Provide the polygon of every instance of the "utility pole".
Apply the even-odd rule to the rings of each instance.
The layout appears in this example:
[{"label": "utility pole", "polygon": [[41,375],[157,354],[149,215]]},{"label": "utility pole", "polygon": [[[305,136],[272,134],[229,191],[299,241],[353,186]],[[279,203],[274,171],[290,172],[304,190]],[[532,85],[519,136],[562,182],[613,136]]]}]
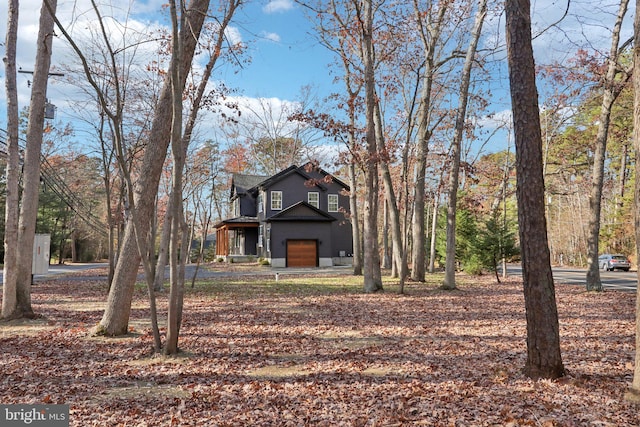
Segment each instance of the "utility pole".
[{"label": "utility pole", "polygon": [[[55,119],[56,106],[52,103],[50,103],[47,98],[45,105],[45,119]],[[65,73],[53,72],[49,72],[48,75],[50,77],[52,76],[63,77]],[[22,70],[22,68],[19,68],[18,73],[29,74],[33,75],[34,71],[30,70]],[[31,80],[27,80],[27,86],[30,87],[31,85]]]}]

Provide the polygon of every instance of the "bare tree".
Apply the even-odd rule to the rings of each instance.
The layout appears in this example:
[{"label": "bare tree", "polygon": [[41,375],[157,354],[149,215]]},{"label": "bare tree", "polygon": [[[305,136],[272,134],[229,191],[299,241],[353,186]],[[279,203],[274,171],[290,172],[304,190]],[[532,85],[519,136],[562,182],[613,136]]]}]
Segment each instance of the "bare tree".
[{"label": "bare tree", "polygon": [[606,149],[613,104],[621,92],[631,74],[631,70],[626,70],[626,75],[622,82],[616,78],[621,70],[619,48],[620,33],[624,17],[626,13],[629,0],[621,0],[612,35],[612,42],[607,63],[607,72],[605,77],[600,116],[595,144],[594,160],[589,202],[588,253],[587,257],[588,269],[586,277],[586,286],[589,291],[602,291],[603,289],[600,278],[598,257],[599,253],[599,241],[602,191],[604,176],[604,168]]},{"label": "bare tree", "polygon": [[171,355],[178,353],[178,339],[182,316],[185,275],[185,264],[189,254],[189,235],[184,213],[183,180],[187,152],[208,81],[222,50],[222,46],[225,40],[225,32],[237,8],[242,4],[242,0],[229,0],[215,38],[215,46],[206,67],[202,78],[195,95],[183,134],[182,117],[184,80],[186,76],[182,75],[179,63],[182,57],[183,41],[179,36],[178,31],[185,31],[185,15],[182,9],[178,17],[175,0],[171,0],[171,6],[172,26],[173,30],[172,41],[173,46],[172,65],[172,95],[173,109],[171,139],[171,154],[173,160],[171,198],[170,202],[171,234],[169,249],[170,271],[170,282],[169,307],[167,325],[167,335],[164,353]]},{"label": "bare tree", "polygon": [[303,121],[295,120],[299,113],[312,109],[314,99],[311,88],[307,86],[302,88],[298,100],[292,102],[271,98],[259,98],[253,102],[241,102],[239,106],[242,111],[242,115],[224,125],[240,137],[251,153],[253,161],[251,172],[267,175],[272,175],[292,165],[317,159],[320,155],[318,147],[314,145],[318,131]]},{"label": "bare tree", "polygon": [[389,214],[392,231],[392,277],[399,277],[399,293],[404,293],[404,285],[408,270],[407,257],[404,250],[405,246],[402,238],[400,213],[397,198],[394,190],[390,167],[390,158],[386,147],[383,129],[383,120],[379,101],[376,101],[376,108],[375,121],[376,127],[376,138],[380,147],[380,165],[381,173],[384,185],[385,203],[387,213]]},{"label": "bare tree", "polygon": [[204,260],[205,252],[207,248],[207,238],[213,218],[222,219],[221,204],[223,197],[221,193],[221,187],[225,184],[222,160],[218,144],[208,140],[205,145],[190,153],[187,157],[187,169],[185,173],[185,198],[190,200],[189,204],[192,211],[192,235],[200,240],[196,256],[196,263],[193,275],[191,279],[191,287],[194,287],[200,265]]},{"label": "bare tree", "polygon": [[[633,115],[634,119],[633,138],[633,144],[636,159],[640,159],[640,14],[636,13],[634,20],[633,80],[634,94],[634,102]],[[640,402],[640,296],[640,286],[637,287],[636,306],[635,345],[635,365],[632,384],[625,397],[629,401]],[[636,253],[640,253],[640,180],[636,179],[635,185],[634,204],[634,222],[636,246]],[[635,173],[636,177],[640,177],[640,162],[636,161],[635,168]],[[635,5],[636,11],[640,10],[640,0],[636,0]],[[640,283],[640,269],[638,269],[637,276]]]},{"label": "bare tree", "polygon": [[0,314],[0,318],[9,319],[20,316],[17,291],[17,259],[18,237],[19,189],[19,147],[18,143],[19,133],[19,113],[16,76],[16,57],[17,35],[19,16],[19,7],[18,0],[10,0],[8,6],[8,18],[4,60],[5,68],[5,84],[7,99],[7,134],[6,200],[5,209],[5,228],[4,247],[5,251],[4,264],[2,312]]},{"label": "bare tree", "polygon": [[167,318],[167,331],[166,342],[164,350],[165,354],[173,355],[178,353],[178,345],[179,329],[181,324],[184,288],[184,270],[185,260],[188,255],[188,250],[183,246],[186,226],[184,218],[182,191],[184,169],[186,152],[182,136],[183,114],[183,104],[182,97],[185,79],[181,68],[178,62],[182,57],[182,40],[179,36],[179,32],[184,29],[185,21],[185,16],[182,9],[182,2],[178,0],[178,8],[175,0],[170,0],[170,12],[172,27],[172,56],[170,69],[171,73],[172,124],[171,135],[171,153],[173,161],[171,198],[170,203],[171,214],[170,265],[170,289]]},{"label": "bare tree", "polygon": [[152,41],[149,34],[133,31],[127,27],[128,18],[122,20],[118,39],[112,36],[111,27],[107,17],[103,18],[95,2],[91,4],[97,18],[86,27],[88,36],[86,40],[78,34],[71,39],[72,24],[66,26],[60,30],[75,50],[79,64],[71,64],[66,67],[65,74],[68,81],[88,98],[94,100],[96,111],[92,114],[92,104],[85,101],[70,104],[76,112],[75,119],[82,121],[96,133],[89,139],[97,141],[102,164],[108,211],[109,233],[109,284],[111,285],[118,256],[116,243],[122,240],[116,237],[116,232],[122,232],[123,219],[133,217],[132,202],[127,198],[132,195],[131,176],[136,174],[136,163],[145,145],[159,89],[160,64],[153,60],[148,62],[147,67],[141,67],[143,55],[140,48]]},{"label": "bare tree", "polygon": [[472,30],[460,81],[459,105],[456,112],[455,131],[451,151],[451,169],[449,177],[448,194],[449,192],[447,215],[446,248],[446,257],[445,276],[443,284],[443,289],[455,289],[456,253],[456,241],[455,236],[456,228],[457,195],[459,180],[462,138],[465,128],[470,87],[471,73],[484,20],[487,10],[487,0],[479,0],[474,25]]},{"label": "bare tree", "polygon": [[340,103],[344,110],[347,117],[347,123],[337,123],[335,118],[325,118],[319,121],[318,127],[345,144],[347,153],[343,158],[347,166],[349,180],[350,220],[352,225],[353,255],[353,269],[354,275],[362,275],[363,257],[360,207],[358,201],[359,180],[357,174],[365,169],[362,160],[361,146],[359,137],[361,130],[357,125],[360,106],[360,97],[363,86],[359,64],[353,58],[358,55],[352,50],[358,33],[352,30],[353,21],[350,17],[353,12],[351,8],[345,7],[344,13],[341,13],[339,2],[329,0],[325,9],[319,0],[319,5],[315,8],[313,17],[319,39],[322,45],[334,52],[338,57],[335,61],[342,67],[343,73],[342,80],[345,92]]},{"label": "bare tree", "polygon": [[[142,255],[147,253],[146,246],[138,248],[138,238],[146,238],[150,229],[150,220],[153,216],[158,185],[170,139],[173,108],[171,97],[171,73],[168,73],[158,102],[149,137],[149,144],[144,153],[139,176],[134,189],[134,199],[140,222],[136,224],[130,220],[126,225],[121,252],[115,272],[113,285],[110,291],[105,311],[96,331],[111,336],[128,334],[128,324],[134,287]],[[190,67],[202,26],[204,22],[209,4],[209,0],[192,0],[186,10],[186,24],[180,36],[183,40],[182,56],[179,61],[183,73],[187,72]]]},{"label": "bare tree", "polygon": [[379,147],[376,130],[377,97],[376,92],[374,36],[374,4],[372,0],[363,0],[362,9],[358,9],[358,22],[362,43],[362,57],[364,69],[366,133],[365,137],[366,147],[365,190],[363,239],[364,243],[364,263],[363,267],[364,283],[364,291],[369,293],[381,291],[383,288],[381,275],[378,236],[378,193],[379,189],[378,174],[378,164],[379,160],[378,151]]},{"label": "bare tree", "polygon": [[422,66],[422,78],[419,104],[416,111],[417,131],[417,143],[415,165],[415,183],[412,219],[412,238],[413,242],[411,279],[418,281],[425,281],[426,250],[425,245],[426,228],[424,215],[426,202],[425,195],[425,184],[427,161],[429,150],[429,143],[434,131],[434,126],[432,122],[433,106],[433,94],[437,71],[440,65],[437,59],[437,46],[441,41],[441,37],[445,23],[445,17],[451,3],[446,1],[437,8],[430,8],[426,14],[422,9],[419,1],[413,0],[415,18],[419,31],[419,36],[422,43],[424,62]]},{"label": "bare tree", "polygon": [[530,0],[506,0],[506,20],[507,52],[515,139],[518,212],[527,328],[527,360],[524,373],[531,378],[556,378],[564,375],[564,367],[561,359],[558,317],[547,236],[544,203],[544,181],[542,167],[542,142],[531,32]]},{"label": "bare tree", "polygon": [[[15,284],[6,282],[8,299],[6,306],[3,300],[3,317],[11,318],[22,317],[31,317],[35,316],[31,303],[32,262],[40,183],[40,160],[43,137],[48,78],[51,60],[54,19],[53,15],[57,6],[57,0],[49,0],[48,8],[45,0],[41,9],[37,45],[36,61],[33,77],[26,139],[27,139],[22,170],[22,192],[17,229],[16,245],[8,250],[18,252],[9,256],[11,268],[15,268],[15,273],[8,271],[5,280],[15,280]],[[16,206],[7,206],[7,212],[13,216],[17,210]],[[17,184],[12,182],[11,186],[15,191]],[[18,199],[12,195],[11,203]],[[16,178],[18,174],[12,174],[12,178]],[[17,22],[17,14],[13,16]],[[15,226],[15,220],[10,222]]]}]

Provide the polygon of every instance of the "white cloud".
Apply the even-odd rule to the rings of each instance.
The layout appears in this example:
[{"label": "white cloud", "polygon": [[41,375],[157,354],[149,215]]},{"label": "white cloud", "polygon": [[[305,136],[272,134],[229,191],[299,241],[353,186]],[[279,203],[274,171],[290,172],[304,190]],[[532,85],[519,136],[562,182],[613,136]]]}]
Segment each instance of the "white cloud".
[{"label": "white cloud", "polygon": [[263,7],[263,11],[268,14],[283,12],[291,10],[294,6],[294,2],[290,0],[272,0]]},{"label": "white cloud", "polygon": [[269,116],[271,120],[275,120],[284,118],[298,107],[298,103],[280,99],[275,97],[265,98],[255,98],[243,96],[231,97],[229,99],[239,105],[241,111],[246,115]]},{"label": "white cloud", "polygon": [[511,128],[512,118],[512,113],[510,109],[506,109],[504,110],[498,111],[488,116],[479,117],[475,119],[476,126],[486,129],[490,129],[490,130],[502,128],[507,129]]},{"label": "white cloud", "polygon": [[243,41],[243,40],[241,32],[238,27],[229,25],[225,30],[225,35],[231,44],[234,45]]},{"label": "white cloud", "polygon": [[[135,2],[135,11],[131,10],[133,3],[129,0],[112,0],[108,6],[101,6],[105,26],[108,33],[113,34],[113,46],[116,50],[126,48],[129,57],[135,56],[141,63],[137,66],[137,70],[144,70],[144,65],[158,58],[158,43],[145,41],[153,36],[148,33],[160,28],[161,24],[152,19],[163,16],[154,12],[161,11],[163,0],[149,0],[142,2]],[[88,55],[92,57],[101,55],[91,40],[100,38],[96,19],[89,2],[61,2],[57,9],[57,15],[67,31],[72,34],[76,42],[86,50],[95,49]],[[39,18],[42,4],[41,0],[21,0],[20,6],[16,65],[26,71],[33,70],[35,61]],[[62,78],[50,78],[47,96],[58,107],[59,119],[73,121],[73,117],[65,117],[66,107],[74,96],[79,96],[79,91]],[[51,63],[52,71],[59,71],[64,65],[81,70],[76,55],[72,51],[59,29],[54,28],[55,36],[53,40],[53,53]],[[33,78],[28,74],[18,74],[17,78],[19,102],[21,108],[28,104],[30,96],[29,82]],[[6,2],[0,2],[0,16],[7,16],[8,11]],[[0,20],[0,38],[6,33],[6,20]],[[5,102],[5,92],[0,90],[0,101]],[[5,115],[0,116],[0,128],[4,126]],[[0,54],[4,55],[4,48],[0,46]]]},{"label": "white cloud", "polygon": [[281,39],[279,35],[279,34],[271,32],[263,32],[262,35],[263,38],[277,43],[278,41],[279,43]]}]

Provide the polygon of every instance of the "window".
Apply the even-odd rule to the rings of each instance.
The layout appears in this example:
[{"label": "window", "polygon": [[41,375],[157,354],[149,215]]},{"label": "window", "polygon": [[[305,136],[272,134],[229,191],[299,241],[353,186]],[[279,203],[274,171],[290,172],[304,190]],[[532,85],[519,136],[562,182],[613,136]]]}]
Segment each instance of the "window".
[{"label": "window", "polygon": [[234,246],[234,253],[239,255],[243,255],[244,253],[243,245],[244,239],[244,231],[243,229],[239,229],[235,231]]},{"label": "window", "polygon": [[232,211],[234,216],[239,216],[240,214],[240,202],[239,198],[237,198],[233,200],[232,205]]},{"label": "window", "polygon": [[258,237],[258,241],[257,246],[260,248],[264,247],[263,246],[263,241],[264,225],[260,224],[262,225],[259,225]]},{"label": "window", "polygon": [[336,194],[329,194],[328,197],[328,211],[331,212],[338,212],[339,210],[338,195]]},{"label": "window", "polygon": [[308,203],[313,206],[317,208],[319,208],[319,193],[317,192],[309,192],[308,195]]},{"label": "window", "polygon": [[258,201],[257,199],[258,207],[258,212],[261,213],[263,212],[263,194],[261,191],[258,195]]},{"label": "window", "polygon": [[270,252],[270,240],[271,228],[269,227],[267,227],[266,232],[266,251],[269,252]]},{"label": "window", "polygon": [[272,191],[271,194],[271,209],[274,210],[281,210],[282,208],[282,191]]}]

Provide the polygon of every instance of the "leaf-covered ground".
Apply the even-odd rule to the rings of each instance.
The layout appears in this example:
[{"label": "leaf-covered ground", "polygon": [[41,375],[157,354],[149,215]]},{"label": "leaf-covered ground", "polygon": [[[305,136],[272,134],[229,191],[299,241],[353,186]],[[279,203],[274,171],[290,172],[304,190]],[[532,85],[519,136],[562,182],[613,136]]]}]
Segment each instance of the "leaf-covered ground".
[{"label": "leaf-covered ground", "polygon": [[[521,282],[512,279],[497,285],[492,278],[458,278],[459,291],[446,292],[438,289],[441,277],[428,284],[408,284],[406,295],[397,295],[393,282],[386,281],[384,294],[361,294],[361,279],[348,276],[292,276],[279,279],[261,276],[212,279],[187,290],[181,340],[182,355],[176,358],[152,357],[145,287],[138,287],[133,307],[130,336],[119,338],[92,337],[89,332],[102,316],[107,282],[93,273],[90,279],[72,277],[39,283],[33,287],[33,304],[41,319],[0,324],[0,403],[42,403],[71,405],[71,426],[582,426],[640,426],[640,408],[623,400],[633,373],[635,294],[618,292],[588,293],[578,286],[557,284],[563,358],[568,376],[557,381],[532,381],[520,374],[526,358],[524,307]],[[159,295],[160,307],[164,307],[167,295]]]}]

